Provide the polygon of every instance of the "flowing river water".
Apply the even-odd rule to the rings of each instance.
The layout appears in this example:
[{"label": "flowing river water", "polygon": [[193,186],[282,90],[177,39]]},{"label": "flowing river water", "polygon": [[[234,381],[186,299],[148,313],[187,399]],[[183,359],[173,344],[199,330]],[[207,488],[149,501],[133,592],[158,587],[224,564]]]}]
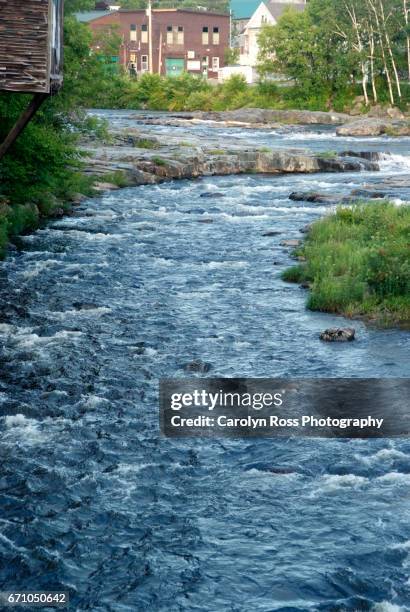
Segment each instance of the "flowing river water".
[{"label": "flowing river water", "polygon": [[[379,173],[216,177],[123,189],[83,203],[72,216],[53,222],[23,240],[1,265],[0,323],[1,369],[0,590],[70,590],[72,610],[115,611],[248,611],[363,610],[393,611],[410,609],[410,442],[406,440],[168,440],[159,438],[157,385],[159,377],[184,377],[186,364],[197,358],[213,366],[208,375],[226,377],[408,377],[409,337],[403,330],[373,330],[356,321],[357,342],[346,345],[321,344],[317,333],[332,325],[350,324],[342,318],[305,310],[306,291],[281,281],[280,272],[291,263],[289,251],[278,244],[284,239],[301,237],[300,228],[330,211],[331,207],[288,200],[294,190],[349,193],[353,189],[388,177],[410,174],[410,139],[336,139],[334,129],[305,127],[254,131],[198,126],[183,128],[152,126],[152,133],[226,139],[287,148],[304,146],[318,150],[374,150],[387,152]],[[115,126],[136,124],[127,113],[103,113]],[[410,199],[405,188],[396,201]]]}]

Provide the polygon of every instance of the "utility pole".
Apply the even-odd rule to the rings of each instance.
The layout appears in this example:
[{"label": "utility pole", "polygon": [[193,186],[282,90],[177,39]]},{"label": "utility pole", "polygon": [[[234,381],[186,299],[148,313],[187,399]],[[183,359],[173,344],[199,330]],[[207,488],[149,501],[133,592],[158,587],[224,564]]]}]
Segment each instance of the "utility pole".
[{"label": "utility pole", "polygon": [[152,21],[153,23],[152,14],[152,1],[148,0],[148,6],[147,10],[148,20],[148,31],[149,53],[149,73],[153,74],[153,42]]}]

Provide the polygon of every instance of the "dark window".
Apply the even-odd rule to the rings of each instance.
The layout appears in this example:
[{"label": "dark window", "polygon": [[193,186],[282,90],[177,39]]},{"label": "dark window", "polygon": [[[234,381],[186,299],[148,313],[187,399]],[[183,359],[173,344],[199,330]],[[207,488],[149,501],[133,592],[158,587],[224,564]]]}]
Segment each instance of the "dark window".
[{"label": "dark window", "polygon": [[219,33],[219,29],[218,27],[214,27],[213,29],[213,33]]},{"label": "dark window", "polygon": [[184,30],[185,29],[181,26],[178,26],[178,32],[183,32]]},{"label": "dark window", "polygon": [[145,24],[144,23],[141,27],[141,29],[143,32],[147,32],[148,30],[148,26]]},{"label": "dark window", "polygon": [[137,30],[137,26],[135,24],[131,24],[130,26],[130,30],[132,31],[136,31]]},{"label": "dark window", "polygon": [[203,27],[202,31],[204,32],[202,33],[208,33],[208,27],[204,26],[206,27]]},{"label": "dark window", "polygon": [[171,26],[167,26],[167,32],[171,32],[173,31],[173,27]]}]

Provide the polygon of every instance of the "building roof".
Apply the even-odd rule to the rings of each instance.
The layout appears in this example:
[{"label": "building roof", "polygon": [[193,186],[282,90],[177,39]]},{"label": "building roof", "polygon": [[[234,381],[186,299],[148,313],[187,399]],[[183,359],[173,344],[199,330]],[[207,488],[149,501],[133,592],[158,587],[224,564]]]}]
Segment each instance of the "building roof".
[{"label": "building roof", "polygon": [[[146,9],[122,9],[118,10],[100,10],[81,12],[75,13],[75,16],[79,22],[87,23],[108,15],[123,13],[135,13],[146,14]],[[203,14],[213,16],[219,16],[228,17],[228,14],[219,12],[190,9],[161,8],[159,9],[153,9],[153,13],[170,12],[197,14]]]},{"label": "building roof", "polygon": [[113,13],[115,11],[105,10],[95,10],[93,11],[79,12],[75,13],[75,15],[76,19],[80,22],[86,23],[109,14]]},{"label": "building roof", "polygon": [[301,3],[292,2],[286,3],[282,1],[282,2],[275,0],[271,0],[270,2],[265,2],[270,12],[276,21],[282,16],[286,9],[291,8],[299,12],[301,12],[305,10],[307,6],[306,3],[300,2]]},{"label": "building roof", "polygon": [[261,3],[262,0],[231,0],[230,6],[232,13],[234,19],[249,19],[253,14]]}]

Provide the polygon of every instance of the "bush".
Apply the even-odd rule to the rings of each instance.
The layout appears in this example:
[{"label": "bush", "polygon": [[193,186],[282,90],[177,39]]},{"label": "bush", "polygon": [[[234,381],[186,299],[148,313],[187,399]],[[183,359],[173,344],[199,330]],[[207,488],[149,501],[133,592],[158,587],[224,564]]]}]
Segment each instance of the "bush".
[{"label": "bush", "polygon": [[390,203],[357,204],[352,208],[339,208],[335,214],[317,222],[312,226],[302,251],[307,263],[288,269],[283,276],[284,280],[292,282],[311,281],[311,291],[308,301],[308,308],[354,316],[361,315],[375,319],[382,323],[410,325],[410,268],[409,249],[410,223],[410,208],[406,206],[398,207]]},{"label": "bush", "polygon": [[[104,90],[107,78],[103,63],[96,57],[89,54],[90,35],[89,29],[69,17],[65,21],[65,78],[63,90],[59,95],[46,101],[34,119],[26,128],[0,163],[0,252],[4,253],[7,237],[36,228],[41,217],[53,215],[57,208],[66,208],[62,200],[70,199],[77,191],[90,192],[90,179],[83,177],[80,171],[82,166],[81,155],[76,147],[79,135],[91,132],[99,137],[107,136],[106,126],[102,122],[86,118],[84,113],[79,110],[80,101],[95,94],[96,89]],[[2,92],[0,96],[0,142],[4,139],[29,101],[30,96]]]}]

